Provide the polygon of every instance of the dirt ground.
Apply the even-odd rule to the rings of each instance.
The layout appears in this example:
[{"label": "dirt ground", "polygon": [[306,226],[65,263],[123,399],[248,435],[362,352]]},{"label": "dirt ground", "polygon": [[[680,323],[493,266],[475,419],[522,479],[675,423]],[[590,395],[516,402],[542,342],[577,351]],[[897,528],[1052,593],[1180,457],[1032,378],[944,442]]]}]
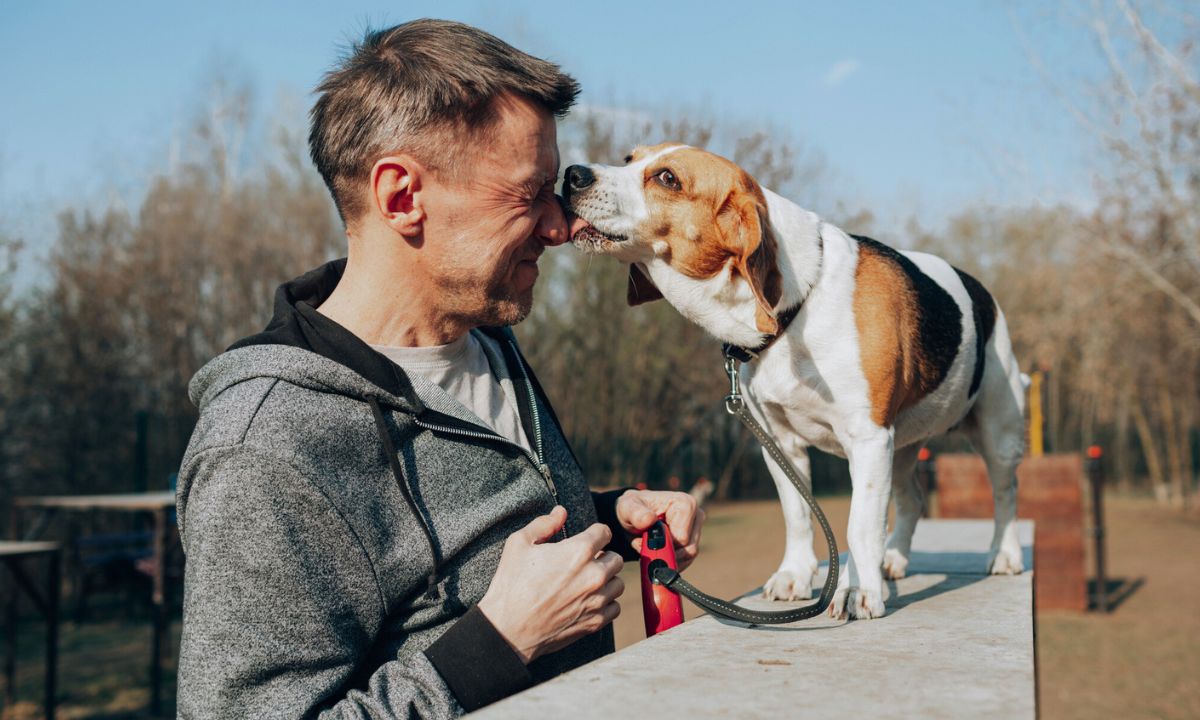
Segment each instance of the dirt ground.
[{"label": "dirt ground", "polygon": [[[1041,717],[1046,718],[1200,718],[1200,519],[1158,508],[1151,500],[1110,496],[1107,500],[1109,577],[1130,581],[1141,580],[1143,584],[1108,615],[1045,613],[1036,618]],[[147,677],[149,626],[144,620],[90,622],[79,628],[68,622],[62,626],[59,718],[141,718],[148,699]],[[762,584],[776,567],[783,548],[783,518],[776,502],[750,502],[710,506],[699,560],[687,572],[688,579],[716,596],[733,597]],[[18,703],[0,712],[2,720],[40,717],[41,668],[40,661],[41,626],[22,628],[18,669]],[[624,574],[628,590],[615,626],[618,648],[644,639],[636,565],[629,563]],[[844,549],[848,498],[825,498],[821,501]],[[165,706],[173,716],[174,668],[172,663],[165,674]],[[685,601],[685,614],[689,619],[701,613]],[[178,624],[174,628],[177,649]]]}]

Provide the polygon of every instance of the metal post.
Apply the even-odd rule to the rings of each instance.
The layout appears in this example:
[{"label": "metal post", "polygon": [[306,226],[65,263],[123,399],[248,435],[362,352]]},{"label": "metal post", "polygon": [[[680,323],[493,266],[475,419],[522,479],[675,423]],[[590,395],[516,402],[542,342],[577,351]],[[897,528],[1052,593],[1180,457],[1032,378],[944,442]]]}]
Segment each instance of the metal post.
[{"label": "metal post", "polygon": [[1030,457],[1041,457],[1044,453],[1044,430],[1043,401],[1043,375],[1041,371],[1035,370],[1029,374],[1030,384],[1028,391],[1028,453]]},{"label": "metal post", "polygon": [[1094,538],[1096,570],[1096,608],[1103,613],[1108,612],[1106,570],[1105,565],[1105,555],[1103,503],[1103,488],[1104,480],[1102,458],[1102,447],[1093,444],[1087,450],[1087,466],[1092,498],[1092,533]]},{"label": "metal post", "polygon": [[925,446],[918,451],[918,460],[916,470],[916,480],[921,492],[921,517],[926,518],[930,517],[930,498],[933,491],[935,482],[931,452]]},{"label": "metal post", "polygon": [[166,536],[167,530],[166,511],[161,508],[153,511],[154,523],[154,536],[153,540],[154,560],[152,607],[153,619],[152,655],[150,668],[151,678],[151,712],[156,716],[161,715],[161,660],[164,653],[165,635],[164,624],[166,617],[164,585],[165,579]]},{"label": "metal post", "polygon": [[136,492],[146,492],[148,488],[148,445],[149,413],[144,410],[140,410],[135,413],[135,447],[134,470],[134,488]]},{"label": "metal post", "polygon": [[49,720],[54,720],[55,716],[59,618],[59,609],[61,588],[60,583],[60,550],[55,549],[49,553],[46,610],[47,633],[46,642],[45,699],[45,717]]},{"label": "metal post", "polygon": [[[4,705],[9,708],[15,701],[15,668],[17,644],[17,627],[19,592],[14,578],[8,589],[6,601],[6,613],[4,673],[5,678]],[[20,537],[18,508],[14,502],[10,512],[10,538],[15,541]],[[15,562],[14,559],[7,562]]]}]

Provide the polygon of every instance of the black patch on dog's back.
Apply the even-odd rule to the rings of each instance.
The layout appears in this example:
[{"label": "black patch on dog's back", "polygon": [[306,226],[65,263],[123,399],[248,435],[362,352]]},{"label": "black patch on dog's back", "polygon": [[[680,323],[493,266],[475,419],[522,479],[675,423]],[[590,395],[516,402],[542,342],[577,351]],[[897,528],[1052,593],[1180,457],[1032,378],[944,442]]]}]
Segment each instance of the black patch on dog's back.
[{"label": "black patch on dog's back", "polygon": [[972,301],[973,317],[976,334],[976,361],[968,396],[973,396],[980,387],[985,364],[985,347],[994,330],[996,319],[996,308],[993,298],[983,285],[973,277],[960,269],[954,268]]},{"label": "black patch on dog's back", "polygon": [[850,236],[876,254],[887,258],[901,268],[908,277],[917,296],[920,344],[926,360],[936,374],[934,378],[928,378],[926,386],[931,390],[941,384],[955,360],[961,340],[962,330],[962,314],[958,305],[948,292],[920,270],[910,259],[894,249],[871,238],[858,235]]}]

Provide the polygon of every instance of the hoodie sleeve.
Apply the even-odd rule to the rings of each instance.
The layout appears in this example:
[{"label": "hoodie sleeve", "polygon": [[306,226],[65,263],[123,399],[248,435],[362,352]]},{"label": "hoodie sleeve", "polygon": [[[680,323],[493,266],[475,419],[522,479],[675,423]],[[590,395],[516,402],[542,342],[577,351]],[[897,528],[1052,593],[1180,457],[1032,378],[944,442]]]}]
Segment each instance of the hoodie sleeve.
[{"label": "hoodie sleeve", "polygon": [[598,522],[607,525],[612,533],[612,539],[605,549],[619,554],[625,561],[638,560],[640,555],[631,545],[634,536],[626,532],[617,518],[616,505],[618,498],[624,493],[632,489],[627,487],[604,492],[591,492]]},{"label": "hoodie sleeve", "polygon": [[[465,711],[427,654],[413,651],[388,660],[373,671],[364,687],[347,690],[353,674],[361,665],[384,618],[384,604],[369,559],[349,525],[313,484],[287,463],[247,446],[210,449],[192,458],[180,483],[180,531],[186,554],[184,619],[178,674],[178,705],[180,718],[301,717],[342,718],[383,717],[414,718],[451,718]],[[528,672],[500,690],[512,692],[528,681]]]}]

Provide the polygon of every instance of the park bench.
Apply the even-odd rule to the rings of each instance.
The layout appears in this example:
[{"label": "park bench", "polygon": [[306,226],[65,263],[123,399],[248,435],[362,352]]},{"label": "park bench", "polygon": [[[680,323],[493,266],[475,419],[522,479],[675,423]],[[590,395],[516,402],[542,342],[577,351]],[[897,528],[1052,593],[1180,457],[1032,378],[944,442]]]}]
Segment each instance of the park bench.
[{"label": "park bench", "polygon": [[[923,520],[917,527],[908,577],[888,584],[887,614],[880,620],[845,622],[823,617],[790,625],[754,628],[703,616],[479,711],[475,716],[485,720],[538,717],[600,718],[638,716],[693,718],[747,718],[758,717],[1031,718],[1037,715],[1033,601],[1033,522],[1018,521],[1027,571],[1019,576],[989,576],[985,572],[993,523],[985,520]],[[783,604],[763,601],[754,590],[739,602],[754,609],[781,609]]]}]

